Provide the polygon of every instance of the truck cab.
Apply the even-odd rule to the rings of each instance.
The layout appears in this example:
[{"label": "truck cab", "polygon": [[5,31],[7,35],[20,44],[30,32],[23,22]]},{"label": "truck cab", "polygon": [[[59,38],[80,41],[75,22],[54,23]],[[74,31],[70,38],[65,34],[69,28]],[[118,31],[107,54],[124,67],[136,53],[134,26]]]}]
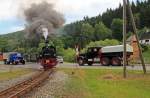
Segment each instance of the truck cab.
[{"label": "truck cab", "polygon": [[7,64],[12,64],[16,65],[20,63],[24,65],[25,63],[25,61],[23,57],[20,53],[14,52],[15,53],[10,53],[6,54],[8,55],[7,59],[4,60],[4,63]]},{"label": "truck cab", "polygon": [[97,58],[99,58],[99,51],[100,51],[102,47],[89,47],[86,52],[79,55],[77,59],[79,65],[81,66],[85,64],[92,65],[94,63],[94,59]]}]

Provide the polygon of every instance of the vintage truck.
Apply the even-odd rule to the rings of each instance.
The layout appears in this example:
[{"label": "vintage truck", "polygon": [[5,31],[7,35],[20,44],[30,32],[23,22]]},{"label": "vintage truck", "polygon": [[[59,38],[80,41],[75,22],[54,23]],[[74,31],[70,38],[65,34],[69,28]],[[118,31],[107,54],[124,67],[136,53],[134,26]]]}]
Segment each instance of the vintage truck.
[{"label": "vintage truck", "polygon": [[8,53],[4,53],[3,55],[4,63],[7,64],[12,64],[16,65],[19,64],[23,64],[24,66],[25,62],[25,61],[22,55],[20,54],[22,53],[14,52],[10,52]]},{"label": "vintage truck", "polygon": [[[117,46],[113,46],[99,47],[89,47],[86,52],[86,53],[79,54],[79,56],[77,58],[78,64],[81,66],[86,65],[84,64],[93,65],[94,63],[100,63],[104,66],[113,65],[113,66],[117,66],[122,65],[123,51],[123,45],[115,45]],[[127,58],[131,58],[130,57],[133,53],[133,47],[127,44],[126,46],[127,48]],[[100,60],[97,62],[98,61],[94,60],[98,58]]]}]

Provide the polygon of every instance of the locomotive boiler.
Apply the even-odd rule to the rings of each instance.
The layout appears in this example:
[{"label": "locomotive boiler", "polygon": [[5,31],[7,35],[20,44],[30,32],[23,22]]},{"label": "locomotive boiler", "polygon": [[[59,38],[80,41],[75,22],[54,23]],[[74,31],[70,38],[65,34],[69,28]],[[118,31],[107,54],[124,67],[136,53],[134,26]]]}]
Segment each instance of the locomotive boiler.
[{"label": "locomotive boiler", "polygon": [[40,62],[42,67],[43,65],[44,70],[47,70],[52,68],[56,66],[57,64],[56,48],[54,46],[50,46],[48,40],[46,40],[45,45],[42,49],[40,55]]}]

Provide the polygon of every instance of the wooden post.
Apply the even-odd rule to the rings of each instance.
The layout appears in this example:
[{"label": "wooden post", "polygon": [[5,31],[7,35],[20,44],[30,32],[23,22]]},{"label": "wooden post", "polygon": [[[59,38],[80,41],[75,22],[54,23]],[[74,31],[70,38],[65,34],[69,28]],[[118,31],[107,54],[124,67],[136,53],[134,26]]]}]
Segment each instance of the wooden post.
[{"label": "wooden post", "polygon": [[126,11],[127,13],[126,8],[126,0],[123,0],[123,43],[124,47],[123,56],[123,72],[124,70],[123,75],[125,79],[127,75],[126,76],[127,73],[126,72],[127,58],[126,45],[126,33],[127,31],[126,30],[127,26],[126,28],[127,21],[126,23],[127,18]]},{"label": "wooden post", "polygon": [[139,38],[137,34],[137,30],[134,18],[131,7],[129,0],[127,0],[127,4],[130,16],[133,28],[135,36],[136,37],[139,50],[139,54],[141,61],[144,73],[145,75],[146,73],[146,68],[145,63],[143,57],[142,50],[139,42]]}]

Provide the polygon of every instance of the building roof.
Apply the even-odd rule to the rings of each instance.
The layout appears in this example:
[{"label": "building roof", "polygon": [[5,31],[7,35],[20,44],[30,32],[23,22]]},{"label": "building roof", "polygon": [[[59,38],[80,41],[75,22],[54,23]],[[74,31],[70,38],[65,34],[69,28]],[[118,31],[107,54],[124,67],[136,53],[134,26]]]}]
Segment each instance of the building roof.
[{"label": "building roof", "polygon": [[127,40],[127,42],[126,40],[127,44],[130,44],[132,42],[136,42],[137,40],[135,35],[131,35]]},{"label": "building roof", "polygon": [[129,42],[130,44],[132,37],[131,35],[127,40],[127,42]]},{"label": "building roof", "polygon": [[150,39],[150,32],[146,32],[142,34],[140,38],[140,40]]}]

